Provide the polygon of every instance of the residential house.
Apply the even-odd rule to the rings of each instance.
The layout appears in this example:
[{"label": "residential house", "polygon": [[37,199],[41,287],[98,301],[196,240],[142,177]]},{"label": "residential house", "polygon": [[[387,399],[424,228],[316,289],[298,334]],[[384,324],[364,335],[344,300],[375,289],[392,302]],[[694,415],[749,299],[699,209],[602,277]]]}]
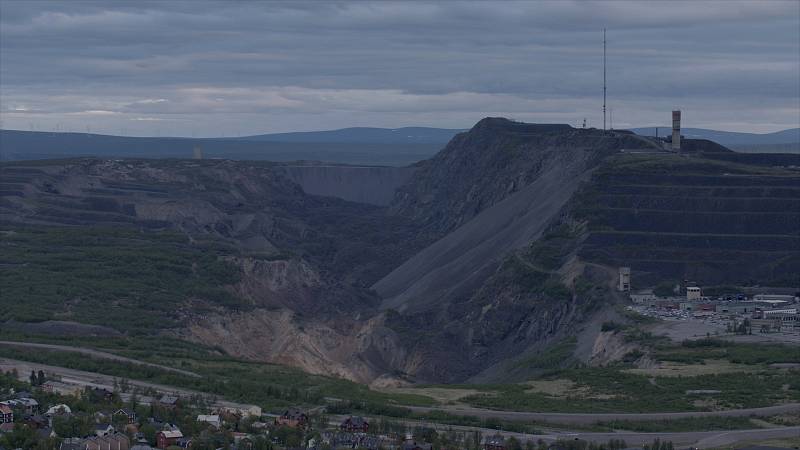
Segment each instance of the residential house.
[{"label": "residential house", "polygon": [[158,401],[158,405],[165,408],[170,409],[175,409],[178,405],[178,397],[167,395],[163,395]]},{"label": "residential house", "polygon": [[484,450],[505,450],[506,446],[504,437],[498,433],[492,436],[488,436],[485,440],[484,445]]},{"label": "residential house", "polygon": [[61,395],[70,396],[80,397],[84,389],[82,386],[75,384],[69,384],[61,382],[55,381],[47,381],[42,385],[42,389],[46,392],[51,393],[56,393]]},{"label": "residential house", "polygon": [[122,408],[113,412],[112,417],[124,417],[124,420],[129,424],[135,423],[136,419],[136,412],[131,409],[126,408]]},{"label": "residential house", "polygon": [[83,443],[83,450],[129,450],[130,446],[130,441],[128,437],[121,433],[116,433],[105,436],[98,436],[86,438]]},{"label": "residential house", "polygon": [[242,417],[261,417],[262,413],[261,407],[253,405],[246,405],[241,407],[237,406],[223,406],[218,408],[217,412],[221,415],[232,415]]},{"label": "residential house", "polygon": [[340,430],[349,432],[354,433],[367,433],[369,428],[369,424],[363,417],[357,416],[350,416],[342,422],[340,426]]},{"label": "residential house", "polygon": [[83,439],[79,438],[67,438],[63,439],[60,445],[59,450],[84,450]]},{"label": "residential house", "polygon": [[196,421],[200,423],[206,423],[216,428],[220,428],[221,424],[221,420],[219,415],[198,415]]},{"label": "residential house", "polygon": [[112,434],[115,432],[113,425],[109,424],[95,424],[93,429],[93,433],[98,437],[100,437]]},{"label": "residential house", "polygon": [[114,433],[106,436],[94,436],[83,439],[79,438],[68,438],[63,440],[58,450],[130,450],[130,440],[125,434],[119,433]]},{"label": "residential house", "polygon": [[423,442],[417,442],[411,434],[407,434],[401,447],[401,450],[432,450],[432,444]]},{"label": "residential house", "polygon": [[0,402],[0,404],[4,404],[11,408],[15,408],[22,411],[23,413],[29,415],[38,413],[39,402],[32,398],[24,397],[26,398],[19,398],[7,400]]},{"label": "residential house", "polygon": [[281,426],[285,426],[293,428],[304,428],[308,423],[308,416],[304,412],[299,409],[295,408],[290,408],[281,415],[275,419],[275,424]]},{"label": "residential house", "polygon": [[130,448],[130,450],[155,450],[145,442],[143,443],[137,443]]},{"label": "residential house", "polygon": [[95,387],[96,388],[87,388],[87,391],[91,398],[95,401],[109,402],[113,401],[114,394],[113,392],[103,388],[99,388]]},{"label": "residential house", "polygon": [[12,409],[10,405],[4,403],[0,403],[0,424],[7,423],[13,423],[14,419],[14,414]]},{"label": "residential house", "polygon": [[165,449],[170,446],[177,445],[178,440],[184,437],[180,430],[171,430],[167,431],[159,431],[156,435],[156,443],[157,448],[161,449]]}]

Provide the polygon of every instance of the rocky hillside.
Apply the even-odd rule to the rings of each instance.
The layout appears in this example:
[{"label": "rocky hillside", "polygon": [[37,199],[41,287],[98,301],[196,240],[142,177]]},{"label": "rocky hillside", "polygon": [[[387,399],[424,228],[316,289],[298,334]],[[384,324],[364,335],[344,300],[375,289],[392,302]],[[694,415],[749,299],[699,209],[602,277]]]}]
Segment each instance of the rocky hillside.
[{"label": "rocky hillside", "polygon": [[611,289],[618,265],[632,266],[637,286],[689,277],[703,284],[797,284],[800,175],[786,156],[750,155],[741,160],[715,145],[696,141],[689,156],[662,153],[651,140],[625,132],[604,133],[561,125],[531,125],[489,117],[458,136],[433,158],[404,169],[203,160],[114,160],[82,159],[8,163],[0,166],[2,253],[0,321],[29,322],[58,321],[60,328],[76,322],[108,327],[125,334],[165,334],[199,342],[251,359],[293,365],[315,373],[334,374],[364,382],[449,382],[517,376],[563,363],[570,356],[576,334],[594,334],[618,298]]},{"label": "rocky hillside", "polygon": [[335,373],[357,379],[370,379],[382,373],[385,364],[350,363],[340,354],[359,354],[357,344],[326,350],[329,342],[346,342],[365,320],[376,315],[380,299],[366,288],[428,241],[409,220],[386,216],[380,207],[305,194],[277,165],[223,161],[115,160],[82,159],[4,164],[0,173],[3,265],[0,321],[62,320],[108,326],[132,335],[164,332],[219,346],[235,354],[300,366],[312,372]]}]

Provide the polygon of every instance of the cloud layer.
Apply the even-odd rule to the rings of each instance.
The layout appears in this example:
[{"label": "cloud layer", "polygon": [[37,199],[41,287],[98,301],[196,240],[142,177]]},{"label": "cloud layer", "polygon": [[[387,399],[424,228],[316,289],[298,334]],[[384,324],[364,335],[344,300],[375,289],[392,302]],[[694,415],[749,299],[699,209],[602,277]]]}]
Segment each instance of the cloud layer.
[{"label": "cloud layer", "polygon": [[602,27],[608,27],[608,93],[615,128],[668,123],[670,109],[682,108],[687,126],[761,132],[800,126],[800,1],[655,2],[371,2],[111,2],[57,2],[0,0],[0,111],[4,128],[106,132],[116,134],[213,136],[360,126],[418,126],[467,127],[486,115],[501,115],[527,121],[579,123],[585,116],[591,125],[602,126]]}]

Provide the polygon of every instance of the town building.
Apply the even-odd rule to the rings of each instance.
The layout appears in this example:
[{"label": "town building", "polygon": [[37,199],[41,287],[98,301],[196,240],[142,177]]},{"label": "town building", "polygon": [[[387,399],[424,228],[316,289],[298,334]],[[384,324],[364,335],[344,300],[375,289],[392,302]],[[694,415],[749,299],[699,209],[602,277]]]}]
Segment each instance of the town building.
[{"label": "town building", "polygon": [[112,417],[124,417],[124,419],[128,424],[132,424],[136,422],[136,412],[131,409],[126,408],[122,408],[113,412]]},{"label": "town building", "polygon": [[484,450],[505,450],[505,439],[499,433],[492,436],[488,436],[485,440],[484,445]]},{"label": "town building", "polygon": [[161,449],[165,449],[170,446],[177,445],[178,440],[184,437],[180,430],[167,430],[163,431],[159,431],[156,435],[156,444],[157,448]]},{"label": "town building", "polygon": [[130,446],[130,441],[128,437],[121,433],[114,433],[114,434],[103,436],[89,437],[84,440],[82,450],[129,450]]},{"label": "town building", "polygon": [[174,396],[167,395],[163,395],[158,401],[158,405],[164,408],[170,409],[174,409],[178,404],[178,398]]},{"label": "town building", "polygon": [[759,302],[780,302],[793,303],[797,301],[797,297],[793,295],[783,294],[765,294],[757,294],[753,296],[753,300]]},{"label": "town building", "polygon": [[56,381],[46,381],[42,386],[42,388],[45,392],[58,394],[68,396],[80,397],[84,390],[82,386],[74,384],[70,384],[62,382]]},{"label": "town building", "polygon": [[701,288],[696,286],[690,286],[686,287],[686,301],[700,300],[702,296]]},{"label": "town building", "polygon": [[405,437],[404,441],[399,450],[432,450],[432,444],[423,442],[419,442],[414,439],[413,435],[409,433]]},{"label": "town building", "polygon": [[369,428],[369,424],[363,417],[357,416],[350,416],[342,422],[340,426],[340,430],[352,433],[367,433]]},{"label": "town building", "polygon": [[220,428],[221,424],[221,420],[219,415],[198,415],[196,421],[200,423],[206,423],[216,428]]},{"label": "town building", "polygon": [[629,297],[634,304],[646,304],[657,301],[657,297],[652,290],[643,290],[635,293],[631,293]]},{"label": "town building", "polygon": [[7,423],[14,423],[14,416],[13,409],[9,405],[4,403],[0,403],[0,424]]},{"label": "town building", "polygon": [[275,419],[275,424],[281,426],[285,426],[293,428],[304,428],[308,423],[308,416],[304,412],[299,409],[295,408],[290,408],[281,415]]},{"label": "town building", "polygon": [[114,427],[110,424],[96,424],[93,430],[94,434],[98,437],[106,436],[114,433],[115,431]]},{"label": "town building", "polygon": [[630,291],[631,287],[630,281],[631,277],[631,271],[630,267],[620,267],[619,270],[618,291],[622,292],[626,292]]}]

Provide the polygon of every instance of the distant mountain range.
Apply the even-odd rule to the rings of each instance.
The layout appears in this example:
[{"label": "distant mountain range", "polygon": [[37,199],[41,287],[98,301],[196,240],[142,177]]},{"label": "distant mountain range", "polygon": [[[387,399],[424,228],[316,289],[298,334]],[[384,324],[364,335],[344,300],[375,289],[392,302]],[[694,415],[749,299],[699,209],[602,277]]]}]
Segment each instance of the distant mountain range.
[{"label": "distant mountain range", "polygon": [[[708,139],[738,151],[747,152],[791,152],[796,153],[800,152],[800,128],[793,128],[771,133],[759,134],[734,132],[697,128],[684,128],[680,131],[684,137],[694,139]],[[631,130],[640,135],[651,136],[656,135],[656,127],[631,128]],[[671,127],[658,127],[659,135],[664,136],[671,133]]]},{"label": "distant mountain range", "polygon": [[[266,134],[233,138],[183,138],[131,137],[78,133],[33,132],[13,130],[0,130],[0,160],[21,160],[86,156],[122,158],[191,158],[195,147],[200,146],[204,157],[249,160],[291,161],[309,160],[356,164],[403,166],[428,158],[441,149],[455,135],[466,130],[422,127],[386,128],[355,127],[336,130]],[[761,134],[731,132],[694,128],[684,128],[681,133],[688,138],[709,139],[737,151],[758,153],[769,152],[800,153],[800,128],[789,129],[773,133]],[[655,126],[631,129],[640,135],[655,135]],[[659,127],[659,134],[664,135],[670,132],[669,127]]]},{"label": "distant mountain range", "polygon": [[239,138],[240,140],[255,141],[286,142],[322,143],[377,143],[400,144],[446,144],[455,134],[469,130],[463,129],[447,129],[424,127],[382,128],[355,127],[336,130],[322,131],[281,133],[258,135]]}]

